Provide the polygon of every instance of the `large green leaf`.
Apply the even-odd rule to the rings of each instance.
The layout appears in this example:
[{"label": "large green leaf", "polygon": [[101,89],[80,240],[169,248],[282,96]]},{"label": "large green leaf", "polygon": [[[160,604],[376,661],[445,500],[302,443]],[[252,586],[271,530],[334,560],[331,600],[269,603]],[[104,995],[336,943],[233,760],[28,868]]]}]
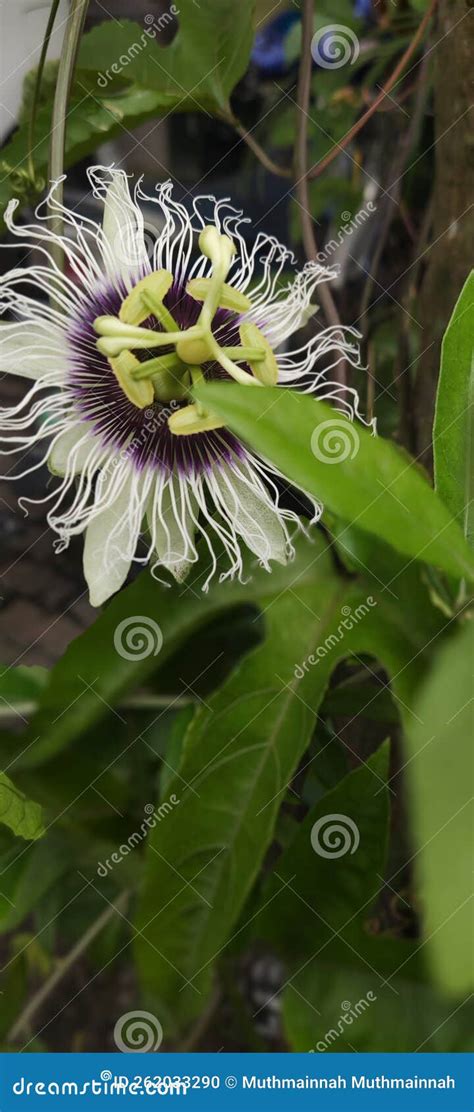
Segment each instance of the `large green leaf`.
[{"label": "large green leaf", "polygon": [[[300,546],[308,561],[286,590],[265,598],[266,637],[264,643],[246,659],[192,720],[185,739],[183,755],[174,789],[182,802],[167,819],[154,830],[148,849],[146,882],[139,911],[137,949],[143,985],[168,1015],[168,1023],[182,1026],[203,1004],[203,998],[210,990],[214,958],[223,950],[252,887],[273,835],[279,808],[293,774],[310,741],[316,715],[332,670],[340,659],[354,652],[371,654],[382,660],[390,673],[402,673],[403,701],[410,699],[425,665],[415,646],[423,632],[403,630],[400,617],[393,627],[390,606],[382,595],[367,593],[364,585],[337,579],[323,550]],[[384,781],[372,772],[375,784],[383,789]]]},{"label": "large green leaf", "polygon": [[[178,777],[172,786],[182,802],[153,832],[148,848],[146,880],[138,916],[137,956],[144,986],[159,998],[161,1007],[169,1007],[169,1022],[180,1025],[202,1006],[202,994],[209,992],[213,959],[225,943],[255,878],[272,833],[283,792],[309,742],[316,711],[328,680],[329,663],[311,669],[303,682],[295,678],[295,666],[322,642],[336,621],[348,587],[335,574],[321,543],[312,552],[312,574],[294,580],[292,591],[276,592],[264,599],[267,634],[264,644],[248,655],[223,686],[201,707],[188,728]],[[317,598],[319,618],[313,613]]]},{"label": "large green leaf", "polygon": [[264,910],[258,920],[256,933],[269,939],[292,963],[329,939],[355,917],[366,918],[380,888],[386,855],[389,811],[387,786],[389,749],[386,742],[370,759],[348,775],[332,790],[324,795],[306,817],[289,847],[276,862],[271,879],[263,890],[262,899]]},{"label": "large green leaf", "polygon": [[247,67],[253,38],[253,14],[256,0],[207,0],[203,5],[188,3],[179,11],[177,32],[170,46],[159,46],[159,32],[153,37],[153,25],[147,28],[131,21],[107,21],[94,28],[82,41],[79,58],[79,65],[113,77],[119,72],[136,83],[159,92],[162,109],[169,110],[204,110],[216,113],[227,113],[229,109],[229,95]]},{"label": "large green leaf", "polygon": [[19,790],[5,773],[0,772],[0,822],[8,827],[14,834],[27,840],[34,840],[44,835],[44,827],[42,809],[39,804],[30,800]]},{"label": "large green leaf", "polygon": [[425,978],[415,944],[394,939],[372,938],[353,935],[350,949],[337,939],[327,948],[319,950],[287,984],[283,997],[283,1018],[285,1030],[292,1050],[302,1052],[380,1052],[397,1053],[473,1051],[474,1009],[471,1001],[455,1008],[436,993]]},{"label": "large green leaf", "polygon": [[472,854],[474,815],[472,786],[474,765],[472,748],[473,728],[472,677],[474,657],[474,624],[468,620],[464,627],[442,648],[414,704],[415,717],[406,722],[407,768],[406,773],[412,801],[411,820],[416,846],[415,862],[421,888],[426,951],[430,958],[433,975],[443,990],[459,994],[474,989],[474,913],[472,893]]},{"label": "large green leaf", "polygon": [[461,292],[443,340],[440,371],[433,436],[433,443],[436,489],[453,514],[462,524],[469,542],[474,545],[473,503],[474,493],[474,313],[474,271],[472,271]]},{"label": "large green leaf", "polygon": [[370,435],[363,427],[353,424],[325,404],[309,396],[285,389],[271,388],[252,389],[234,384],[210,383],[195,389],[196,394],[205,405],[224,419],[235,433],[261,455],[279,468],[282,473],[345,520],[356,524],[360,529],[375,534],[404,555],[433,564],[454,575],[474,578],[474,559],[464,539],[461,528],[430,486],[415,462],[393,443]]}]

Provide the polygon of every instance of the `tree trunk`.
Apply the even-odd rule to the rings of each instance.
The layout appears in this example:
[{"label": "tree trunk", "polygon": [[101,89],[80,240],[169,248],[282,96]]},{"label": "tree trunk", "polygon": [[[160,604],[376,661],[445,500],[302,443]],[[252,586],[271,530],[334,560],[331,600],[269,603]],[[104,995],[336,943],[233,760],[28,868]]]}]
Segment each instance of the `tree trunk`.
[{"label": "tree trunk", "polygon": [[438,21],[433,52],[435,119],[435,170],[432,245],[427,255],[427,268],[422,285],[417,316],[423,327],[415,387],[414,402],[418,449],[426,466],[431,467],[431,439],[441,340],[459,293],[473,264],[474,230],[474,205],[472,196],[474,176],[473,94],[474,24],[474,0],[439,0]]}]

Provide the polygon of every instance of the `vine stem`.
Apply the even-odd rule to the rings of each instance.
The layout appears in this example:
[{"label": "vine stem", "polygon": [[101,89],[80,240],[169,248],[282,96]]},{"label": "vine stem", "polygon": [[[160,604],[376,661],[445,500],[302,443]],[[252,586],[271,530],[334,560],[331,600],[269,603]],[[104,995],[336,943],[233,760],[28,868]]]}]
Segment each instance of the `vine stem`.
[{"label": "vine stem", "polygon": [[360,326],[362,334],[366,338],[368,334],[368,321],[367,316],[372,293],[377,276],[379,266],[387,241],[396,207],[400,207],[400,201],[402,189],[402,182],[406,165],[419,135],[429,90],[427,81],[428,73],[428,56],[424,54],[419,80],[416,98],[409,125],[399,144],[399,149],[390,170],[389,180],[394,183],[388,187],[385,209],[380,226],[377,246],[370,265],[370,273],[365,284],[359,311]]},{"label": "vine stem", "polygon": [[130,897],[130,891],[125,891],[117,898],[116,903],[106,908],[101,914],[89,927],[60,963],[51,975],[33,996],[20,1015],[10,1030],[7,1037],[7,1042],[15,1042],[24,1030],[28,1030],[29,1024],[40,1007],[79,958],[113,917],[116,912],[120,914],[127,905]]},{"label": "vine stem", "polygon": [[414,36],[391,75],[372,104],[347,133],[341,141],[319,162],[309,171],[310,179],[317,178],[333,161],[360,131],[377,110],[384,99],[392,90],[401,76],[421,40],[430,21],[435,11],[438,0],[432,0]]},{"label": "vine stem", "polygon": [[[64,161],[67,109],[78,51],[88,6],[88,0],[71,0],[62,52],[60,57],[53,109],[49,169],[51,180],[59,182],[56,194],[57,203],[61,205],[63,200],[63,185],[59,180],[64,173]],[[62,231],[62,216],[55,214],[53,221],[53,232],[59,236]]]},{"label": "vine stem", "polygon": [[254,137],[234,115],[226,117],[228,123],[232,125],[237,132],[265,169],[271,173],[284,178],[291,179],[292,175],[291,168],[283,166],[270,157]]},{"label": "vine stem", "polygon": [[[308,128],[312,67],[311,43],[313,34],[314,0],[303,0],[301,57],[298,77],[296,137],[294,155],[294,168],[296,179],[296,196],[299,207],[304,250],[309,260],[317,260],[318,250],[310,208],[308,169]],[[322,283],[319,289],[320,300],[327,319],[331,325],[340,327],[341,323],[335,302],[328,286]],[[345,363],[340,363],[334,371],[334,377],[343,386],[346,382]]]},{"label": "vine stem", "polygon": [[41,84],[43,73],[52,32],[60,2],[60,0],[53,0],[49,15],[36,75],[32,99],[32,105],[28,128],[28,158],[29,174],[32,181],[35,181],[35,174],[33,154],[34,142],[34,136],[37,114]]}]

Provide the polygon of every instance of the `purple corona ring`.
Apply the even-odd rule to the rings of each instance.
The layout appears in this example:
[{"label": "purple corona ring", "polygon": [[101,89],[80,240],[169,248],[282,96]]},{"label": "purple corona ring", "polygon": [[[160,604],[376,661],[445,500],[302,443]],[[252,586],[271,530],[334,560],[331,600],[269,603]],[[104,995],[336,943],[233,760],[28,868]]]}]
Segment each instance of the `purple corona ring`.
[{"label": "purple corona ring", "polygon": [[[194,401],[192,387],[201,379],[235,380],[252,388],[278,384],[332,399],[352,417],[358,406],[356,391],[331,381],[331,370],[342,360],[358,366],[357,334],[351,329],[327,328],[299,346],[292,339],[314,313],[313,295],[318,284],[332,278],[335,272],[312,263],[295,275],[293,254],[272,237],[259,232],[249,250],[242,234],[242,215],[225,200],[197,196],[188,209],[173,199],[171,183],[160,184],[152,197],[144,194],[140,179],[131,195],[126,174],[113,168],[94,167],[88,171],[92,192],[104,205],[102,226],[75,214],[58,203],[55,185],[36,212],[37,224],[22,226],[12,221],[17,202],[10,203],[4,218],[10,231],[38,255],[37,265],[12,270],[0,280],[0,309],[10,319],[0,324],[0,370],[32,380],[31,387],[17,407],[0,411],[3,454],[24,454],[31,444],[44,443],[44,456],[33,467],[47,463],[56,480],[47,487],[48,522],[57,535],[56,549],[64,550],[72,536],[84,533],[84,571],[93,605],[100,605],[123,585],[133,561],[150,564],[153,575],[169,572],[183,581],[204,545],[211,557],[211,570],[204,587],[218,567],[221,579],[242,574],[242,545],[251,550],[268,570],[272,561],[284,562],[294,554],[290,533],[302,526],[297,515],[281,505],[278,486],[279,473],[241,444],[216,416]],[[156,235],[145,234],[142,201],[156,207]],[[56,262],[58,247],[65,253],[65,274]],[[58,216],[65,234],[57,234]],[[315,520],[321,508],[314,503]]]}]

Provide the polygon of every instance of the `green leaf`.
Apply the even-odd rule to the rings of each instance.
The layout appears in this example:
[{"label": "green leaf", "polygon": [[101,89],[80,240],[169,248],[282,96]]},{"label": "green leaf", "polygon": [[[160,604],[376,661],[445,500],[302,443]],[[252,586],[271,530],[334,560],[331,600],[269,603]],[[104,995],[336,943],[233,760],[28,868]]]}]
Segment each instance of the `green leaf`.
[{"label": "green leaf", "polygon": [[[204,625],[229,607],[264,598],[280,591],[298,575],[306,573],[312,547],[302,545],[296,562],[286,567],[276,566],[270,575],[261,568],[254,569],[254,559],[248,559],[245,570],[246,583],[230,582],[220,584],[214,580],[207,594],[202,589],[210,569],[207,557],[198,565],[191,589],[174,583],[167,591],[147,572],[142,573],[133,583],[114,598],[92,627],[70,644],[58,664],[51,670],[48,683],[41,696],[38,711],[22,739],[22,753],[18,758],[18,768],[34,767],[53,756],[105,716],[121,697],[164,666],[176,650]],[[138,640],[133,650],[133,635],[145,626],[144,642]]]},{"label": "green leaf", "polygon": [[375,534],[404,555],[433,564],[454,575],[474,578],[474,559],[457,524],[415,463],[395,444],[370,435],[366,429],[354,424],[325,404],[307,395],[280,388],[249,389],[235,384],[211,383],[195,388],[195,394],[207,408],[220,415],[238,436],[300,487],[320,500],[328,509],[367,532]]},{"label": "green leaf", "polygon": [[196,706],[192,704],[181,709],[176,715],[171,726],[166,749],[166,758],[163,763],[160,775],[160,801],[166,800],[172,790],[171,786],[175,779],[176,771],[180,764],[181,760],[185,736],[196,711]]},{"label": "green leaf", "polygon": [[474,520],[473,516],[474,482],[473,410],[474,396],[474,269],[467,280],[456,304],[442,344],[441,361],[433,436],[433,442],[436,490],[454,515],[463,526],[468,541],[474,548]]},{"label": "green leaf", "polygon": [[[78,71],[69,106],[66,134],[65,163],[66,168],[96,149],[99,143],[112,138],[124,128],[132,129],[158,112],[160,105],[160,96],[154,91],[141,88],[135,85],[126,86],[120,91],[100,89],[91,79],[89,74]],[[27,169],[29,145],[28,127],[26,119],[0,154],[0,216],[11,197],[19,197],[23,202],[32,200],[41,189],[34,189],[24,175]],[[37,117],[34,139],[34,159],[36,175],[46,181],[51,127],[52,100],[54,91],[54,80],[50,78],[45,102],[41,106]]]},{"label": "green leaf", "polygon": [[0,822],[10,828],[14,834],[27,840],[34,840],[41,837],[45,833],[41,806],[30,800],[20,791],[15,786],[5,773],[0,772]]},{"label": "green leaf", "polygon": [[17,716],[21,717],[29,713],[35,706],[48,678],[48,669],[38,666],[29,667],[21,666],[19,667],[6,667],[0,674],[0,718],[11,718]]},{"label": "green leaf", "polygon": [[118,72],[140,85],[159,92],[162,109],[189,111],[201,110],[226,114],[229,109],[229,95],[247,67],[253,40],[253,26],[254,0],[207,0],[204,5],[187,4],[179,13],[179,27],[171,45],[159,47],[159,33],[154,37],[136,22],[124,20],[103,22],[83,37],[78,65],[98,71],[106,80],[113,80]]},{"label": "green leaf", "polygon": [[264,910],[257,923],[256,934],[270,940],[280,950],[290,966],[301,956],[323,944],[355,917],[366,919],[380,888],[386,855],[389,811],[387,786],[389,747],[387,742],[361,766],[349,774],[332,790],[324,795],[306,817],[289,847],[277,861],[270,881],[261,893]]},{"label": "green leaf", "polygon": [[422,630],[403,629],[403,617],[381,596],[367,595],[365,585],[337,579],[321,546],[311,549],[303,541],[298,551],[299,572],[292,577],[287,590],[275,589],[265,599],[266,639],[195,715],[187,734],[175,789],[182,802],[154,832],[148,847],[146,880],[138,916],[137,954],[144,988],[168,1015],[168,1023],[183,1026],[203,1004],[203,997],[209,992],[214,959],[223,950],[252,887],[273,834],[280,805],[297,766],[309,744],[316,715],[331,673],[340,659],[352,653],[368,653],[380,659],[391,673],[400,673],[400,699],[409,700],[425,665],[416,646],[422,644]]},{"label": "green leaf", "polygon": [[161,1007],[169,1009],[169,1023],[184,1024],[202,1004],[211,982],[213,960],[225,943],[256,876],[273,831],[282,796],[311,737],[315,713],[324,692],[331,666],[329,659],[299,680],[294,676],[297,661],[308,656],[327,635],[339,614],[348,587],[335,574],[321,541],[313,552],[311,579],[295,578],[291,592],[275,592],[265,598],[267,635],[263,645],[248,655],[227,681],[194,716],[187,733],[178,776],[173,787],[181,801],[166,821],[155,828],[148,843],[146,877],[138,915],[136,949],[144,989],[158,997]]},{"label": "green leaf", "polygon": [[472,792],[472,665],[474,658],[474,624],[470,620],[448,643],[443,645],[413,707],[416,716],[406,722],[407,767],[406,772],[412,800],[411,823],[415,838],[417,853],[415,858],[422,895],[425,925],[425,947],[430,958],[433,976],[444,991],[459,994],[474,988],[474,922],[472,892],[472,834],[474,823]]},{"label": "green leaf", "polygon": [[46,894],[71,867],[71,846],[63,831],[59,832],[53,830],[36,844],[19,853],[17,842],[9,859],[2,860],[2,883],[0,895],[0,929],[2,933],[13,930],[32,912],[36,910],[39,903]]},{"label": "green leaf", "polygon": [[305,964],[303,971],[288,983],[283,998],[283,1017],[284,1027],[292,1050],[302,1052],[378,1052],[399,1053],[473,1051],[474,1009],[471,1000],[454,1010],[425,980],[413,943],[390,939],[352,936],[351,949],[336,939],[330,946],[320,950]]}]

